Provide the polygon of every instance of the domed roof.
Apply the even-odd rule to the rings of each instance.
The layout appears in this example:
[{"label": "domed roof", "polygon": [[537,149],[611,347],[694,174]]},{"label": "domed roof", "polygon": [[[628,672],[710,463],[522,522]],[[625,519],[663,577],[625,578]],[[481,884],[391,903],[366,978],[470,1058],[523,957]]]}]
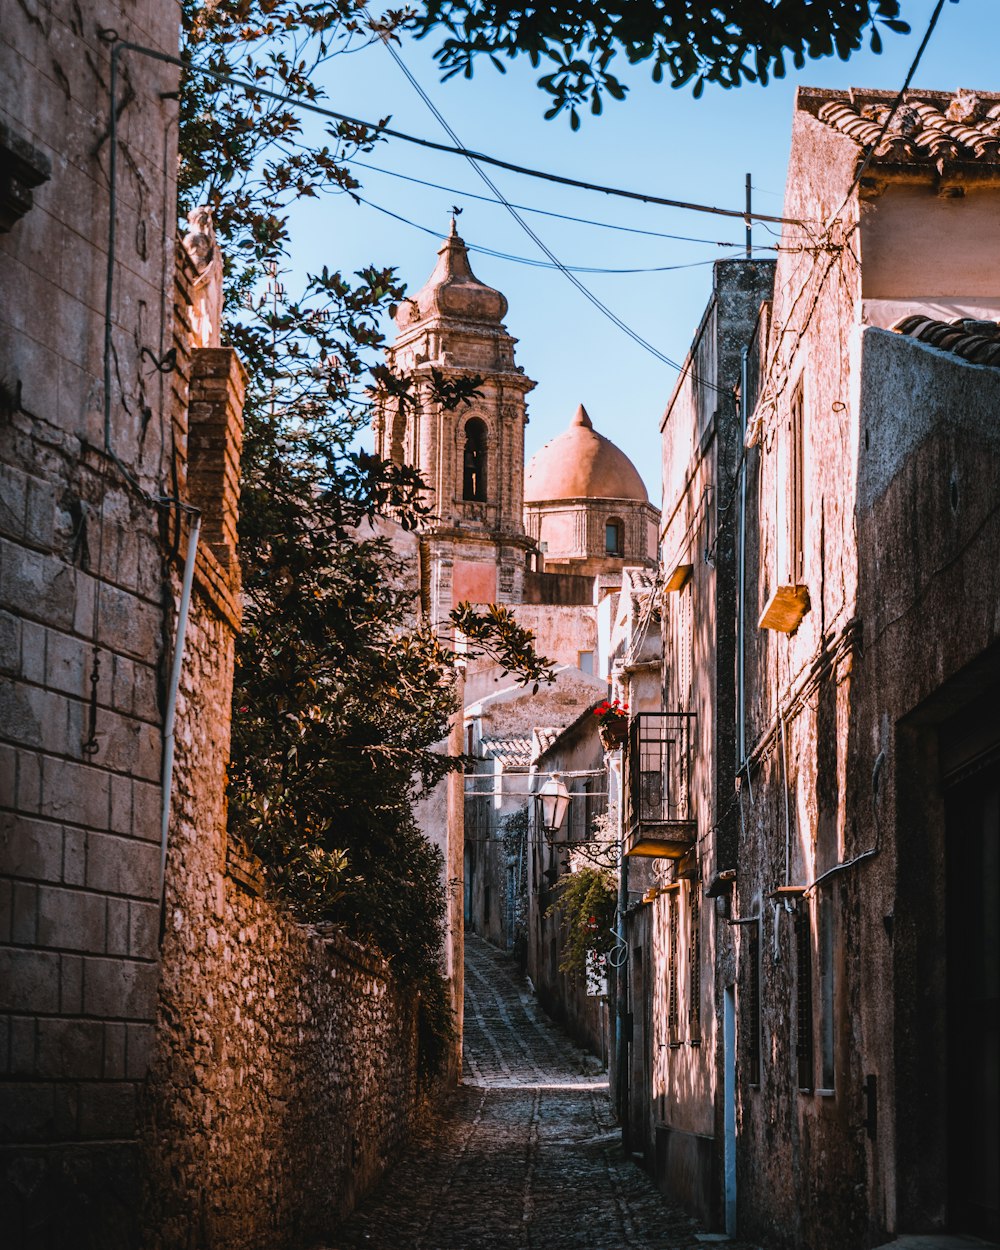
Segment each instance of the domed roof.
[{"label": "domed roof", "polygon": [[648,502],[648,496],[640,475],[628,457],[610,441],[596,432],[585,409],[581,403],[568,429],[544,446],[530,461],[525,472],[524,500],[528,503],[570,498],[631,499]]},{"label": "domed roof", "polygon": [[401,303],[395,319],[400,329],[436,314],[463,320],[500,323],[508,308],[507,300],[500,292],[481,282],[472,272],[465,243],[457,233],[456,223],[453,216],[450,232],[438,253],[438,261],[429,279],[417,294]]}]

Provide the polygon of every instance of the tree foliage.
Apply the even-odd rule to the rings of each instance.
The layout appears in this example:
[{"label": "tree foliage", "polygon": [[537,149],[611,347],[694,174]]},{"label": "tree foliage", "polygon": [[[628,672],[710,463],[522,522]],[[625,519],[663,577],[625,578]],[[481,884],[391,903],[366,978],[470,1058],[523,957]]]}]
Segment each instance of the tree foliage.
[{"label": "tree foliage", "polygon": [[708,82],[727,88],[784,76],[787,58],[799,69],[809,60],[836,54],[845,60],[868,40],[873,51],[881,51],[881,28],[903,33],[910,29],[900,18],[901,0],[831,0],[823,5],[812,0],[614,0],[599,4],[583,0],[567,4],[493,3],[482,0],[425,0],[408,24],[421,36],[443,31],[446,37],[435,55],[447,78],[460,73],[471,78],[476,60],[485,56],[502,72],[504,58],[526,55],[534,68],[547,67],[537,84],[553,98],[546,118],[567,111],[574,130],[580,125],[580,109],[588,105],[593,114],[601,113],[604,95],[622,101],[628,89],[612,71],[619,53],[630,66],[650,61],[653,82],[667,80],[676,88],[691,83],[696,97]]},{"label": "tree foliage", "polygon": [[[390,512],[410,528],[421,518],[423,484],[414,471],[352,448],[377,393],[402,406],[416,402],[407,378],[393,375],[383,362],[381,322],[406,293],[393,269],[377,264],[350,275],[325,267],[306,278],[295,296],[283,290],[281,264],[290,247],[288,211],[296,200],[321,193],[348,194],[358,186],[347,165],[351,156],[374,145],[375,135],[345,124],[307,131],[297,109],[190,71],[184,75],[180,114],[180,204],[182,210],[209,205],[224,255],[224,335],[247,367],[240,532],[245,624],[237,644],[230,786],[230,829],[257,854],[274,889],[302,918],[333,920],[376,947],[420,993],[424,1047],[440,1044],[447,1021],[439,962],[445,899],[441,855],[418,830],[411,811],[414,799],[460,762],[435,750],[456,707],[454,649],[422,622],[399,560],[374,517]],[[362,5],[352,0],[183,0],[184,53],[192,64],[257,83],[293,99],[316,100],[316,73],[324,62],[373,36]],[[533,653],[522,635],[502,636],[510,622],[481,623],[482,637],[515,667]],[[475,394],[477,379],[454,382],[432,379],[430,402],[454,408]],[[394,26],[402,15],[390,13],[379,21]],[[524,678],[538,680],[537,663]]]}]

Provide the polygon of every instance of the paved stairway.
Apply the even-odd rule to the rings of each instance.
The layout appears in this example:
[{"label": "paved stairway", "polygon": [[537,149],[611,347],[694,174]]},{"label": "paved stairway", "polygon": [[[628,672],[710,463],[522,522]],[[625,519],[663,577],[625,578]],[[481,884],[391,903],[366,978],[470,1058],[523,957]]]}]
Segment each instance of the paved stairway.
[{"label": "paved stairway", "polygon": [[605,1074],[544,1017],[513,962],[481,939],[466,935],[465,1078],[457,1095],[428,1119],[405,1156],[348,1222],[331,1250],[629,1250],[704,1250],[696,1223],[661,1197],[643,1172],[624,1157],[608,1099]]}]

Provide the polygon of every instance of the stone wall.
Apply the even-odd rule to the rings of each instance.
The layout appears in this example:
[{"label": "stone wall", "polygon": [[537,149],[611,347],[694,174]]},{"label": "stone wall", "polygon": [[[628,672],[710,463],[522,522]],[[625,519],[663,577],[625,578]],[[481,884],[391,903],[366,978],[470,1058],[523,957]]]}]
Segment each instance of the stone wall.
[{"label": "stone wall", "polygon": [[[401,1140],[416,1101],[414,1007],[393,991],[387,971],[344,942],[327,942],[279,914],[256,894],[254,871],[226,842],[226,783],[234,642],[241,612],[235,538],[244,371],[195,305],[206,276],[175,240],[176,71],[126,50],[119,61],[119,153],[110,351],[105,360],[109,49],[98,29],[175,54],[180,20],[176,0],[80,5],[74,0],[19,0],[0,25],[0,424],[0,1228],[13,1250],[117,1250],[139,1246],[298,1246],[314,1238],[377,1174],[390,1145]],[[166,705],[192,504],[201,511],[202,528],[177,712],[165,908],[161,927],[161,823]]]},{"label": "stone wall", "polygon": [[206,1245],[236,1250],[296,1248],[331,1238],[335,1223],[378,1176],[407,1131],[417,1103],[415,1004],[395,988],[387,967],[341,936],[321,936],[260,896],[256,869],[235,846],[227,845],[225,800],[234,635],[230,623],[203,591],[192,605],[179,703],[156,1047],[143,1105],[146,1246],[153,1250]]},{"label": "stone wall", "polygon": [[[135,1127],[137,1096],[149,1056],[156,994],[164,602],[159,510],[149,499],[166,491],[171,440],[164,423],[170,377],[150,365],[170,347],[170,320],[164,287],[165,257],[173,258],[176,113],[176,70],[161,63],[122,58],[119,82],[120,153],[114,212],[119,235],[111,310],[110,395],[105,392],[104,323],[109,212],[109,49],[98,28],[114,26],[123,38],[175,53],[180,7],[172,0],[82,6],[67,0],[25,0],[4,7],[0,31],[0,440],[0,743],[0,1225],[8,1247],[116,1247],[132,1235],[136,1181]],[[12,196],[11,173],[35,183],[30,197]]]},{"label": "stone wall", "polygon": [[[186,351],[191,270],[181,257],[178,267],[178,358],[191,385],[181,405],[189,455],[184,478],[201,510],[201,535],[178,694],[154,1053],[142,1101],[140,1129],[144,1191],[142,1245],[152,1250],[211,1245],[233,1250],[295,1250],[330,1237],[335,1223],[380,1174],[395,1144],[404,1141],[417,1100],[415,1006],[395,989],[387,968],[341,937],[320,937],[263,897],[261,871],[227,835],[227,787],[235,642],[240,623],[239,572],[235,548],[245,372],[232,349],[202,345]],[[180,599],[180,559],[172,563],[170,597],[175,619]],[[187,533],[177,533],[176,550],[186,551]]]}]

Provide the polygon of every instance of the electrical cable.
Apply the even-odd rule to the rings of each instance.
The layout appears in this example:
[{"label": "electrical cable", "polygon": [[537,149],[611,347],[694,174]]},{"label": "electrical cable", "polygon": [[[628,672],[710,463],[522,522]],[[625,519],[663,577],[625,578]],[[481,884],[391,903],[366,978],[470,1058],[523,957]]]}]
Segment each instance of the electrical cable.
[{"label": "electrical cable", "polygon": [[927,28],[904,80],[875,140],[871,145],[858,169],[840,206],[832,216],[827,227],[837,218],[850,198],[873,159],[897,112],[911,83],[943,9],[945,0],[938,0],[932,14]]},{"label": "electrical cable", "polygon": [[[611,268],[591,266],[555,265],[550,262],[511,254],[487,247],[466,242],[466,247],[468,251],[536,268],[560,270],[564,268],[571,272],[604,275],[627,275],[668,272],[714,264],[719,259],[731,259],[735,257],[723,257],[665,266],[625,268]],[[358,202],[439,240],[440,231],[413,221],[352,191],[348,193]]]},{"label": "electrical cable", "polygon": [[382,135],[429,149],[495,166],[524,176],[645,203],[743,220],[747,219],[802,226],[806,224],[800,220],[684,201],[594,183],[532,168],[466,149],[459,144],[453,146],[414,136],[379,123],[369,122],[299,98],[268,89],[256,83],[197,64],[183,58],[123,39],[111,28],[103,28],[98,32],[102,41],[178,67],[189,73],[195,73],[241,89],[252,95],[260,96],[307,112],[371,131],[377,136]]},{"label": "electrical cable", "polygon": [[[512,205],[521,211],[594,227],[655,238],[713,246],[722,248],[743,249],[744,245],[730,241],[723,241],[675,234],[595,220],[519,204]],[[493,197],[458,189],[378,166],[352,158],[348,164],[432,189],[444,191],[459,197],[497,205],[503,207],[503,202]],[[774,245],[754,245],[754,250],[778,251]],[[776,232],[765,226],[774,237],[780,237],[780,232]]]},{"label": "electrical cable", "polygon": [[[606,305],[567,268],[507,199],[478,163],[475,154],[466,152],[466,159],[485,184],[504,205],[515,221],[550,261],[566,278],[596,309],[639,346],[682,376],[691,372],[652,344],[625,322]],[[432,114],[459,149],[465,150],[458,136],[406,65],[387,36],[382,41],[387,50]],[[702,385],[718,393],[730,393],[706,379],[701,379]]]}]

